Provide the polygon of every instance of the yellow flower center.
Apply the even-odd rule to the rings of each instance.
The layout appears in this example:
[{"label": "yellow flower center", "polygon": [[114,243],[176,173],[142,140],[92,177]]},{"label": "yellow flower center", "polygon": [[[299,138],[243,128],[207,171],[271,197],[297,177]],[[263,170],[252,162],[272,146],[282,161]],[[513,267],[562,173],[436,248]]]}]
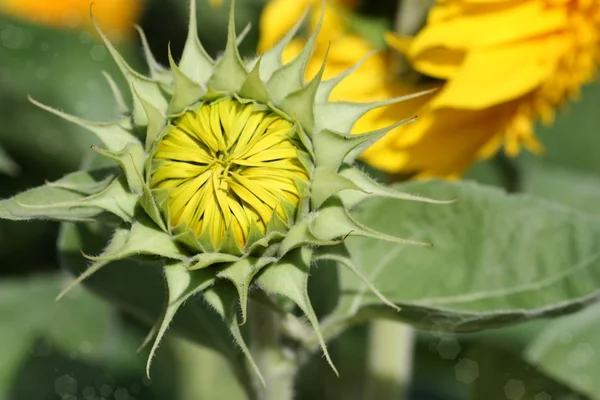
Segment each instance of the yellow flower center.
[{"label": "yellow flower center", "polygon": [[155,152],[151,183],[152,189],[169,189],[168,208],[171,227],[183,226],[192,230],[197,237],[208,234],[216,251],[227,233],[232,232],[238,245],[243,248],[247,242],[253,225],[264,235],[271,220],[277,216],[287,223],[291,222],[285,209],[296,209],[299,202],[299,191],[296,180],[308,181],[307,171],[298,158],[299,151],[302,147],[295,125],[265,107],[251,103],[243,104],[236,100],[225,98],[209,104],[203,104],[179,117],[168,127]]}]

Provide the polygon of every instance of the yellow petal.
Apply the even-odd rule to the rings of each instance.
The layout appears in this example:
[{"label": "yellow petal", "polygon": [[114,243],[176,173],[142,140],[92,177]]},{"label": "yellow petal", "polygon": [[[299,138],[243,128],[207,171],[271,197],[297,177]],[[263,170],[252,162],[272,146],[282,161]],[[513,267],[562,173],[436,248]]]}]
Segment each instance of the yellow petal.
[{"label": "yellow petal", "polygon": [[549,79],[555,70],[558,62],[566,50],[567,43],[563,37],[550,37],[545,39],[515,43],[505,46],[470,52],[466,58],[464,64],[433,102],[432,107],[436,108],[451,107],[478,110],[509,101],[524,95],[537,87],[543,82]]},{"label": "yellow petal", "polygon": [[568,21],[567,7],[547,7],[544,1],[523,1],[506,4],[493,4],[494,10],[490,10],[491,6],[470,8],[465,5],[458,16],[452,14],[452,18],[431,20],[412,42],[408,55],[416,69],[429,75],[445,79],[449,78],[455,71],[465,51],[504,45],[550,34],[564,28]]},{"label": "yellow petal", "polygon": [[267,3],[264,8],[259,20],[260,37],[258,47],[258,51],[262,53],[268,50],[276,44],[296,23],[307,7],[311,0],[272,0]]}]

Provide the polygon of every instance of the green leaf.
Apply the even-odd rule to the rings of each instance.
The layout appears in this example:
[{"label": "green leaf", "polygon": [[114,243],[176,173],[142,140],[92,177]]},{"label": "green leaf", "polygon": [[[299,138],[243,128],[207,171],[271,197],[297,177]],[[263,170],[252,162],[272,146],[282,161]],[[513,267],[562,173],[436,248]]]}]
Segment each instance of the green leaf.
[{"label": "green leaf", "polygon": [[544,160],[532,160],[527,160],[523,173],[522,184],[524,190],[529,193],[560,203],[564,204],[572,208],[593,214],[600,215],[600,176],[570,168],[555,166],[550,164]]},{"label": "green leaf", "polygon": [[[112,375],[114,386],[128,386],[135,381],[140,383],[139,374],[143,369],[135,352],[135,334],[126,330],[114,309],[108,304],[89,292],[80,288],[73,291],[60,302],[54,302],[53,298],[69,280],[62,274],[56,273],[3,279],[0,283],[0,312],[2,319],[0,326],[0,345],[3,349],[0,367],[0,399],[38,400],[44,398],[58,398],[64,394],[55,392],[61,390],[61,381],[77,380],[79,394],[87,386],[94,386],[94,382],[101,381],[104,374]],[[31,383],[35,375],[35,384]]]},{"label": "green leaf", "polygon": [[470,399],[503,400],[509,399],[532,400],[564,399],[583,400],[583,396],[548,376],[541,371],[528,365],[518,354],[504,349],[490,346],[478,345],[467,353],[466,357],[457,361],[454,370],[456,379],[470,387],[471,391]]},{"label": "green leaf", "polygon": [[433,205],[414,202],[401,202],[391,199],[375,199],[363,204],[356,214],[357,220],[366,222],[371,228],[393,235],[430,241],[434,248],[410,247],[368,239],[350,237],[345,241],[354,262],[382,294],[403,309],[398,313],[383,305],[354,274],[340,268],[340,290],[342,294],[337,308],[323,325],[325,331],[352,322],[378,317],[397,318],[421,328],[454,331],[471,331],[515,323],[543,316],[572,312],[587,305],[600,294],[600,253],[597,244],[600,240],[600,220],[550,203],[521,196],[509,196],[499,190],[464,182],[442,182],[430,181],[395,186],[399,190],[432,197],[458,199],[455,203],[447,205]]},{"label": "green leaf", "polygon": [[600,320],[600,304],[596,304],[575,314],[555,320],[549,324],[527,348],[525,354],[526,359],[538,368],[557,380],[563,382],[585,394],[591,399],[600,399],[600,383],[598,379],[598,370],[600,370]]},{"label": "green leaf", "polygon": [[137,200],[136,196],[131,194],[123,177],[117,177],[113,169],[102,169],[88,172],[81,171],[70,174],[55,182],[50,182],[43,186],[25,191],[9,199],[0,201],[0,218],[12,220],[49,219],[63,221],[75,221],[88,220],[105,212],[110,212],[127,221],[131,220]]}]

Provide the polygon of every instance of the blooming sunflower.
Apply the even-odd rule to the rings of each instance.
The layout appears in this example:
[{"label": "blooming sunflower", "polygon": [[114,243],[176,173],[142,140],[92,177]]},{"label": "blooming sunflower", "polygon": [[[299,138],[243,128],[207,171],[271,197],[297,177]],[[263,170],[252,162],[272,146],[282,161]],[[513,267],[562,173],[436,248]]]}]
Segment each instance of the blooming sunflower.
[{"label": "blooming sunflower", "polygon": [[[59,28],[83,28],[94,29],[89,17],[89,8],[93,0],[0,0],[0,13],[41,24]],[[110,37],[116,38],[132,33],[133,25],[139,18],[142,8],[142,2],[138,0],[98,0],[95,9],[95,16],[99,23]]]},{"label": "blooming sunflower", "polygon": [[[102,254],[91,258],[94,263],[61,294],[114,260],[151,256],[162,263],[168,293],[164,313],[148,337],[156,336],[147,366],[179,307],[194,294],[202,295],[223,317],[232,334],[254,369],[258,372],[239,329],[238,310],[244,323],[250,287],[258,287],[272,297],[278,295],[290,298],[307,317],[329,363],[334,367],[328,354],[306,289],[312,260],[331,259],[355,272],[382,301],[395,308],[354,266],[343,241],[347,236],[362,236],[404,244],[427,244],[396,238],[374,231],[353,219],[350,210],[361,201],[376,196],[437,203],[441,202],[391,190],[375,182],[353,164],[360,151],[406,121],[395,121],[391,126],[361,135],[349,135],[350,129],[362,115],[384,103],[329,102],[330,93],[352,70],[328,80],[323,80],[324,65],[310,82],[304,80],[305,66],[315,46],[320,23],[301,53],[288,63],[282,64],[281,54],[302,23],[301,19],[279,43],[260,56],[243,61],[238,52],[232,1],[226,49],[218,59],[210,58],[197,37],[196,4],[192,0],[188,36],[179,64],[170,55],[170,69],[158,65],[141,34],[151,72],[149,78],[132,70],[101,31],[101,36],[128,83],[134,104],[119,120],[107,123],[89,122],[31,100],[46,110],[92,131],[105,146],[94,150],[115,163],[114,168],[75,173],[7,201],[13,205],[3,217],[11,219],[51,218],[63,221],[100,220],[111,213],[107,226],[114,227],[114,216],[122,220]],[[123,108],[123,97],[114,84],[115,98]],[[385,102],[401,102],[418,94]]]},{"label": "blooming sunflower", "polygon": [[[314,42],[314,49],[305,69],[305,78],[309,80],[314,78],[324,64],[323,79],[330,79],[348,70],[353,71],[332,90],[329,99],[333,101],[353,101],[360,102],[383,101],[416,91],[401,86],[390,77],[391,61],[389,54],[383,52],[367,39],[352,31],[348,14],[357,1],[332,1],[322,2],[314,0],[274,0],[267,3],[260,19],[260,37],[258,52],[264,52],[284,36],[285,31],[299,18],[309,4],[313,6],[308,15],[308,33],[313,33],[319,21],[321,10],[324,14],[320,31]],[[392,124],[399,119],[405,119],[411,117],[423,100],[418,97],[403,102],[398,106],[381,107],[363,115],[352,128],[352,133],[360,133],[379,129]],[[282,55],[284,62],[289,62],[299,55],[310,39],[306,36],[299,35],[292,39],[285,48]],[[386,111],[391,108],[392,112]]]},{"label": "blooming sunflower", "polygon": [[570,98],[576,97],[581,86],[593,79],[600,59],[600,0],[526,0],[520,1],[498,0],[446,0],[438,2],[431,11],[426,26],[409,44],[401,38],[390,35],[388,43],[405,53],[417,71],[445,81],[440,90],[418,111],[419,121],[390,134],[366,155],[369,162],[388,171],[416,172],[425,175],[449,176],[462,172],[475,160],[493,155],[503,144],[506,154],[515,156],[522,146],[536,153],[542,150],[534,135],[534,123],[538,118],[547,123],[551,123],[556,108]]}]

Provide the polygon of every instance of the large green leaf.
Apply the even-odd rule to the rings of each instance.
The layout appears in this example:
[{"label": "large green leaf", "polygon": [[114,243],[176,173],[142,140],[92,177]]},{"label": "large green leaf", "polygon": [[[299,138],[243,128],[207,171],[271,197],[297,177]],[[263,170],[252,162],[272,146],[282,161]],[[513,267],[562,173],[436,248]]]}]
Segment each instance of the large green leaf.
[{"label": "large green leaf", "polygon": [[383,305],[360,280],[343,268],[339,268],[341,297],[336,309],[323,325],[327,335],[332,335],[348,323],[376,317],[396,318],[422,328],[455,331],[471,331],[515,323],[538,317],[575,311],[593,301],[600,292],[600,219],[556,205],[524,196],[509,196],[499,190],[465,182],[432,182],[408,183],[397,187],[403,191],[436,198],[458,198],[452,205],[436,205],[380,199],[368,201],[357,213],[357,218],[370,227],[388,234],[434,243],[434,248],[404,246],[368,239],[350,237],[345,241],[354,260],[384,295],[402,308],[399,313]]},{"label": "large green leaf", "polygon": [[558,319],[549,324],[528,347],[525,354],[527,359],[548,375],[584,393],[592,399],[600,399],[600,382],[598,378],[598,372],[600,368],[600,303],[575,314]]},{"label": "large green leaf", "polygon": [[81,289],[74,290],[60,302],[54,302],[55,295],[68,281],[64,275],[58,273],[20,278],[5,278],[0,284],[0,313],[2,320],[0,327],[0,345],[2,349],[2,362],[0,366],[0,399],[36,400],[50,398],[67,398],[67,394],[81,396],[92,391],[99,391],[102,384],[112,385],[111,392],[117,389],[122,392],[134,382],[142,392],[138,395],[145,396],[149,393],[142,383],[143,361],[135,356],[135,331],[126,330],[117,313],[103,301],[89,292]]},{"label": "large green leaf", "polygon": [[562,167],[549,164],[546,160],[535,160],[529,159],[524,164],[522,188],[527,192],[568,206],[588,213],[600,215],[600,175],[586,172],[571,168]]}]

